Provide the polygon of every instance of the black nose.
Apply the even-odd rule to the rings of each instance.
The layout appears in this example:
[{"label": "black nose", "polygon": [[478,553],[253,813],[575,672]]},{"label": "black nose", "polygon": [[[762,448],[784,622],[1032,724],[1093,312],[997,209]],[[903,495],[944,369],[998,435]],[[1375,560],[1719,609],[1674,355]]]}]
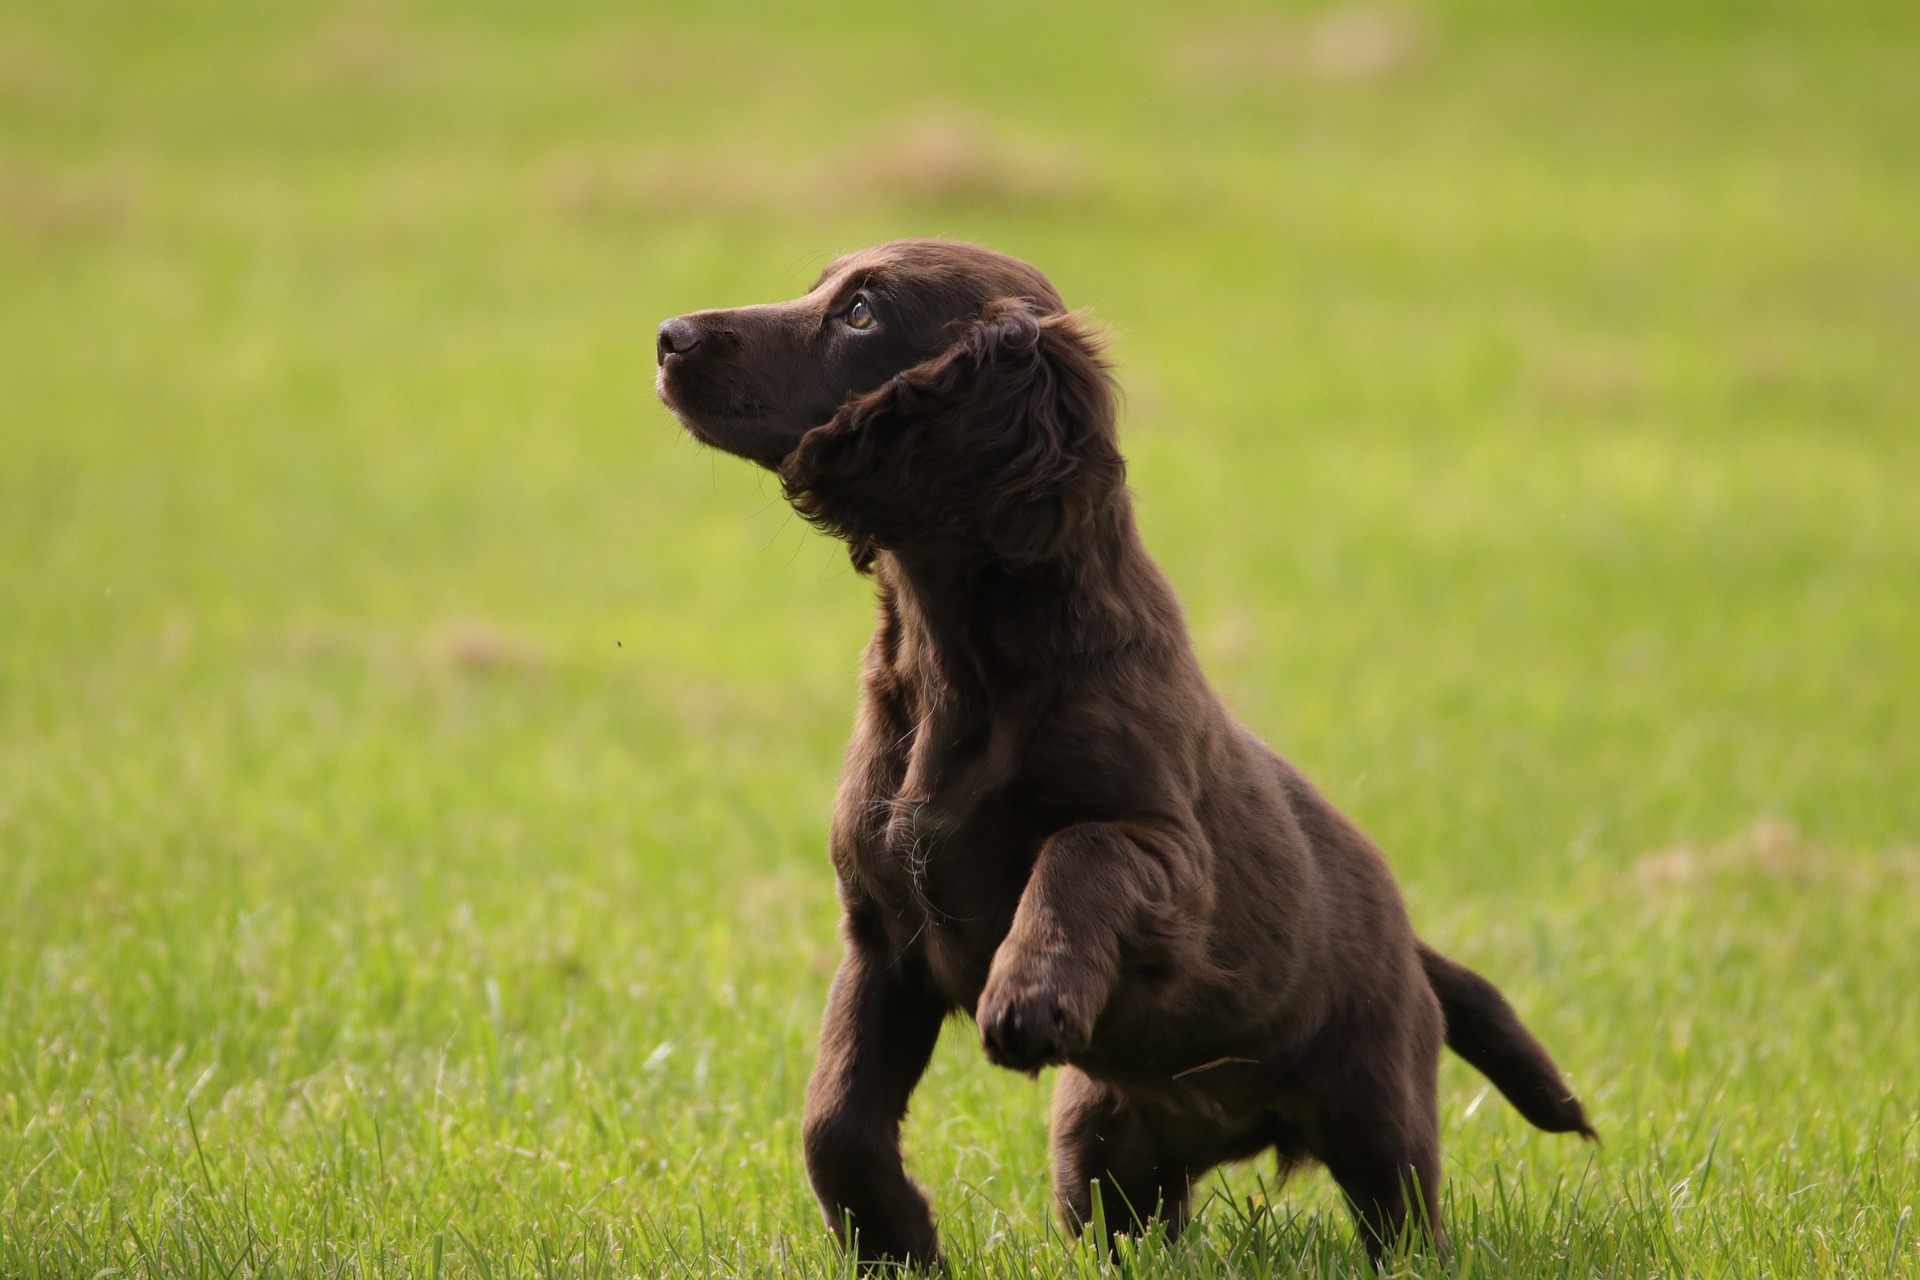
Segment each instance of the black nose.
[{"label": "black nose", "polygon": [[669,355],[684,355],[694,349],[701,341],[701,334],[697,327],[685,318],[676,317],[661,323],[657,333],[657,362],[663,364]]}]

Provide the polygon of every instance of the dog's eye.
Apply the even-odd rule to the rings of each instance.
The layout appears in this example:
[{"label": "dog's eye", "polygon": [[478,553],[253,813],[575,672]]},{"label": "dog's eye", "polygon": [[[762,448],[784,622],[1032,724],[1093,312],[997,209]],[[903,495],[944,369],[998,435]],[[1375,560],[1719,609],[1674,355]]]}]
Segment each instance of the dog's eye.
[{"label": "dog's eye", "polygon": [[874,326],[875,318],[871,306],[865,296],[856,297],[846,314],[845,320],[849,327],[858,330],[865,330]]}]

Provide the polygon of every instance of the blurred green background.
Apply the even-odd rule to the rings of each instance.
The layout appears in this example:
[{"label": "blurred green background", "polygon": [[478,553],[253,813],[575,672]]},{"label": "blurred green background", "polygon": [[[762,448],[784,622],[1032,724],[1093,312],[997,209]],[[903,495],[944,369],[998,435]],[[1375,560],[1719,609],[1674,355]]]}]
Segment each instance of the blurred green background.
[{"label": "blurred green background", "polygon": [[[824,833],[870,590],[750,466],[696,449],[651,397],[653,326],[673,313],[798,295],[834,253],[902,235],[959,235],[1029,259],[1108,325],[1126,398],[1122,427],[1147,540],[1184,595],[1200,655],[1234,710],[1310,773],[1389,850],[1424,934],[1502,982],[1571,1072],[1609,1142],[1599,1153],[1533,1135],[1465,1068],[1446,1068],[1449,1209],[1463,1274],[1911,1274],[1920,1237],[1920,851],[1920,9],[1909,3],[1439,3],[1424,6],[355,4],[15,1],[0,8],[0,1270],[8,1274],[836,1274],[798,1167],[797,1106],[836,945]],[[1052,1275],[1099,1268],[1048,1225],[1042,1088],[989,1069],[956,1023],[916,1104],[908,1148],[944,1216],[955,1274]],[[1136,1274],[1328,1274],[1362,1266],[1327,1184],[1249,1168],[1217,1180],[1192,1239],[1135,1260]]]}]

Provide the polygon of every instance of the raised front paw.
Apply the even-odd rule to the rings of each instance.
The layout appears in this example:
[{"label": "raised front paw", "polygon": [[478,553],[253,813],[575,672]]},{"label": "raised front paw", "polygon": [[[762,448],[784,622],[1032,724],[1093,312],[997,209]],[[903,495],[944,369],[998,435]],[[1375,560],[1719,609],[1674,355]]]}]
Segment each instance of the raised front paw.
[{"label": "raised front paw", "polygon": [[1037,1072],[1041,1067],[1065,1062],[1067,1055],[1088,1045],[1097,1008],[1085,985],[1075,981],[1057,965],[1001,964],[997,958],[977,1008],[976,1018],[987,1055],[995,1064],[1018,1071]]}]

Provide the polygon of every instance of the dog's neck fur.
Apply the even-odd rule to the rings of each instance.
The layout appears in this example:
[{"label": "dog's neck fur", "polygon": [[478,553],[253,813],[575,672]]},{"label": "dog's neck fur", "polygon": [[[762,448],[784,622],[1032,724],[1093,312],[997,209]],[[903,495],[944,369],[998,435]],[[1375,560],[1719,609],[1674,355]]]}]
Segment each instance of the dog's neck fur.
[{"label": "dog's neck fur", "polygon": [[880,552],[875,564],[881,618],[877,636],[892,674],[930,662],[940,681],[962,698],[1027,682],[1054,680],[1095,664],[1105,667],[1125,655],[1154,666],[1189,650],[1179,602],[1140,540],[1129,493],[1122,486],[1099,505],[1061,553],[1036,565],[1013,568],[984,557],[896,550]]}]

